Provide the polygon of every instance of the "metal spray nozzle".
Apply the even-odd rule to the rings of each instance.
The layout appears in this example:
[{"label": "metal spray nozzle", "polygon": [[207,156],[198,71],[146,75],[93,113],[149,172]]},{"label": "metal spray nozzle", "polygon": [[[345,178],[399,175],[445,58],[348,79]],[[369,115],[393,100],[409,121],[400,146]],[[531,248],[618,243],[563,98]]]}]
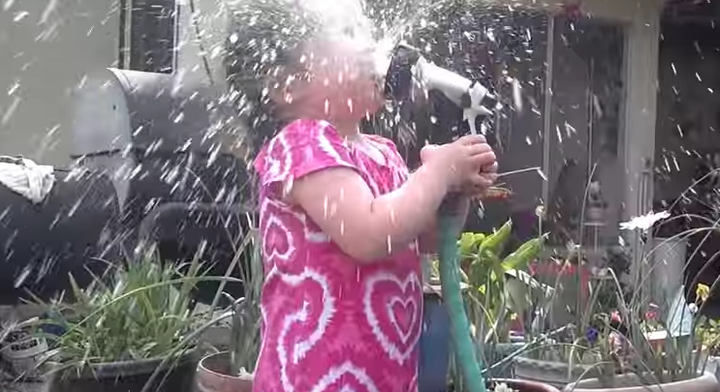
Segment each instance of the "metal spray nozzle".
[{"label": "metal spray nozzle", "polygon": [[427,90],[437,90],[443,93],[450,100],[463,109],[464,119],[468,121],[472,133],[476,133],[475,126],[475,119],[479,116],[486,117],[502,107],[496,97],[484,86],[478,82],[466,78],[452,71],[439,67],[423,58],[419,50],[405,44],[400,44],[396,48],[390,63],[385,80],[385,93],[388,98],[401,101],[410,98],[414,84],[419,84]]}]

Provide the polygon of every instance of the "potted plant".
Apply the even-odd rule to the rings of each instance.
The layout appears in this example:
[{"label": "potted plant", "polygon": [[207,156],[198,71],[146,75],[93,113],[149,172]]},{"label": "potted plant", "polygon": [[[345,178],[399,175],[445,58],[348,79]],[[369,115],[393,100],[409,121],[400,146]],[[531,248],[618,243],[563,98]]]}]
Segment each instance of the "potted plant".
[{"label": "potted plant", "polygon": [[[486,375],[509,375],[506,371],[509,361],[502,361],[506,356],[515,355],[523,349],[525,343],[510,344],[510,324],[512,319],[524,310],[530,293],[550,289],[531,278],[525,271],[529,263],[540,253],[544,241],[542,237],[529,240],[504,257],[506,245],[512,231],[512,222],[508,222],[499,229],[490,235],[469,232],[463,233],[458,242],[461,264],[461,274],[467,312],[475,339],[478,357],[486,364],[493,363],[493,367],[486,369]],[[436,385],[435,389],[444,388],[448,373],[449,361],[449,330],[446,311],[433,312],[444,316],[444,329],[428,327],[424,329],[420,344],[421,349],[420,390],[435,390],[427,384]],[[438,274],[437,261],[432,262],[430,284],[438,285]],[[438,320],[427,320],[427,303],[426,305],[426,323],[438,324]],[[455,385],[462,387],[458,381]],[[544,295],[549,296],[549,290]],[[424,350],[430,354],[424,355]]]},{"label": "potted plant", "polygon": [[496,363],[522,351],[525,342],[511,342],[510,329],[513,320],[518,318],[528,310],[533,298],[541,298],[546,299],[552,297],[552,289],[548,286],[540,284],[527,273],[529,264],[539,256],[543,248],[545,237],[534,238],[524,243],[504,257],[506,245],[512,231],[512,223],[509,221],[496,232],[487,236],[475,233],[464,233],[460,240],[460,249],[461,257],[466,263],[466,282],[469,288],[466,292],[468,314],[473,326],[479,354],[485,362],[496,364],[491,370],[492,376],[508,376],[507,372]]},{"label": "potted plant", "polygon": [[[627,346],[619,363],[618,374],[611,377],[595,378],[580,380],[566,386],[564,390],[610,390],[621,389],[625,392],[654,391],[674,391],[687,390],[712,392],[719,390],[720,386],[714,372],[708,364],[708,347],[703,344],[703,328],[712,328],[703,316],[696,316],[698,303],[686,304],[682,291],[678,291],[676,299],[672,305],[668,320],[644,320],[630,312],[626,313],[624,338]],[[625,311],[630,308],[624,305]]]},{"label": "potted plant", "polygon": [[[247,238],[252,238],[251,255],[249,265],[241,266],[242,279],[245,283],[245,296],[234,303],[230,328],[230,342],[228,351],[217,352],[204,357],[199,363],[197,371],[197,387],[200,392],[252,392],[252,374],[259,354],[261,339],[260,332],[261,326],[260,295],[263,279],[262,260],[257,230],[253,230]],[[233,263],[238,263],[237,256]]]},{"label": "potted plant", "polygon": [[[708,326],[708,320],[703,316],[703,309],[713,288],[702,285],[696,286],[696,298],[694,302],[688,303],[682,286],[675,289],[674,298],[656,305],[658,317],[654,320],[655,328],[649,328],[647,317],[643,317],[643,311],[647,306],[647,294],[643,288],[649,286],[648,281],[652,275],[651,271],[647,271],[648,266],[655,267],[646,261],[654,255],[650,252],[641,254],[639,270],[633,274],[632,287],[637,288],[629,298],[619,294],[619,311],[623,328],[622,337],[628,348],[621,363],[619,374],[612,377],[581,380],[567,386],[565,390],[608,390],[621,389],[626,392],[646,390],[657,391],[693,390],[698,391],[718,391],[720,386],[714,374],[706,371],[708,347],[702,341],[703,332]],[[656,217],[638,217],[645,223],[627,224],[626,228],[641,231],[649,230],[657,219],[662,219],[662,214],[652,214]]]},{"label": "potted plant", "polygon": [[79,289],[71,275],[70,280],[73,290],[73,303],[57,301],[50,305],[52,318],[46,322],[63,329],[58,335],[45,334],[51,348],[42,362],[49,367],[49,392],[80,392],[84,391],[123,392],[131,391],[158,392],[192,392],[193,377],[197,363],[198,338],[203,331],[227,315],[222,315],[214,319],[212,312],[195,311],[191,293],[198,281],[206,278],[201,276],[201,264],[197,259],[183,266],[164,265],[152,253],[135,261],[111,267],[105,275],[98,277],[85,289]]},{"label": "potted plant", "polygon": [[[572,249],[567,257],[558,261],[551,261],[546,265],[555,266],[553,286],[559,294],[570,285],[578,287],[573,304],[566,305],[559,301],[560,295],[555,295],[549,307],[539,307],[528,336],[552,335],[553,339],[547,342],[540,348],[515,358],[515,373],[518,378],[549,383],[560,388],[582,377],[603,377],[614,374],[617,370],[615,348],[608,343],[614,336],[617,322],[613,320],[612,314],[618,303],[619,294],[625,289],[619,282],[618,277],[625,273],[628,267],[628,254],[621,248],[609,248],[605,254],[605,267],[595,272],[591,278],[588,270],[584,268],[584,257],[581,249],[577,247]],[[557,326],[553,325],[553,308],[562,307],[570,313],[565,316],[569,321]]]}]

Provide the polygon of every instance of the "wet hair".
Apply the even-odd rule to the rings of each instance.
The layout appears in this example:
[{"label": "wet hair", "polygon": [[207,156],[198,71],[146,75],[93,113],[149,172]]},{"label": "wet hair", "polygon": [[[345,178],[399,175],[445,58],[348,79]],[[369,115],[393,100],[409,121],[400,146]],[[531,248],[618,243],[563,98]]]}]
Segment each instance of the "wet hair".
[{"label": "wet hair", "polygon": [[241,0],[234,3],[230,18],[230,27],[226,43],[224,65],[231,98],[236,104],[248,127],[248,141],[253,151],[257,151],[260,146],[284,125],[277,115],[275,106],[268,95],[270,83],[282,83],[293,78],[304,78],[307,74],[300,61],[300,49],[316,34],[317,18],[309,11],[301,7],[296,0]]},{"label": "wet hair", "polygon": [[[240,116],[248,127],[245,143],[249,146],[249,156],[254,157],[264,142],[271,138],[285,125],[277,115],[275,106],[268,94],[268,84],[273,81],[282,82],[289,77],[305,78],[308,74],[300,60],[300,49],[313,38],[323,33],[322,17],[298,4],[298,0],[237,0],[231,5],[230,26],[227,36],[224,65],[230,96],[240,110]],[[399,114],[409,111],[393,105],[393,110],[380,112],[361,124],[363,131],[393,137],[403,146],[415,145],[414,125]]]}]

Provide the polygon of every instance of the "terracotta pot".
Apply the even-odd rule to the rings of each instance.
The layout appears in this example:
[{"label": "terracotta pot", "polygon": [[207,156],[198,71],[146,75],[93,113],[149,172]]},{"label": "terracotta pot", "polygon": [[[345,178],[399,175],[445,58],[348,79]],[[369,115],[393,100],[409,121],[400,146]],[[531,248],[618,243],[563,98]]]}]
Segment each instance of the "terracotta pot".
[{"label": "terracotta pot", "polygon": [[229,374],[230,364],[230,356],[228,352],[219,352],[221,353],[212,354],[202,359],[198,365],[196,378],[197,388],[198,392],[252,392],[253,384],[253,380],[252,375],[233,376]]},{"label": "terracotta pot", "polygon": [[[639,377],[634,374],[627,374],[615,376],[608,380],[589,379],[570,384],[565,387],[563,392],[601,392],[605,391],[618,392],[720,392],[720,384],[714,374],[706,371],[704,374],[692,379],[674,382],[652,385],[642,385]],[[607,385],[609,381],[612,385]]]}]

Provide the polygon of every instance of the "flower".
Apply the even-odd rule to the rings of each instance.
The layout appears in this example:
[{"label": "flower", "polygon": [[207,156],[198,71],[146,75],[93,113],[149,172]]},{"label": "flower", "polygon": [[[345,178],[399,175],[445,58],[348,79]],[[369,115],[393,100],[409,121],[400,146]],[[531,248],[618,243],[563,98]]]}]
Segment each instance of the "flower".
[{"label": "flower", "polygon": [[689,303],[688,306],[690,312],[694,314],[695,313],[698,311],[698,306],[694,303]]},{"label": "flower", "polygon": [[709,296],[710,292],[710,289],[708,285],[700,283],[697,284],[696,291],[695,291],[697,299],[703,302],[706,301]]},{"label": "flower", "polygon": [[495,392],[515,392],[517,391],[511,388],[505,383],[498,383],[493,390]]},{"label": "flower", "polygon": [[651,310],[652,311],[646,311],[644,317],[645,315],[645,320],[656,320],[657,316],[657,314],[656,312]]},{"label": "flower", "polygon": [[652,212],[642,216],[634,217],[629,221],[620,223],[620,230],[633,230],[638,229],[645,230],[649,229],[657,222],[663,219],[670,217],[670,213],[666,211],[656,213]]},{"label": "flower", "polygon": [[585,336],[591,345],[595,343],[597,340],[599,335],[599,331],[595,328],[593,327],[589,327],[586,331],[586,332]]},{"label": "flower", "polygon": [[611,313],[611,319],[612,321],[621,322],[621,316],[618,310],[616,310]]}]

